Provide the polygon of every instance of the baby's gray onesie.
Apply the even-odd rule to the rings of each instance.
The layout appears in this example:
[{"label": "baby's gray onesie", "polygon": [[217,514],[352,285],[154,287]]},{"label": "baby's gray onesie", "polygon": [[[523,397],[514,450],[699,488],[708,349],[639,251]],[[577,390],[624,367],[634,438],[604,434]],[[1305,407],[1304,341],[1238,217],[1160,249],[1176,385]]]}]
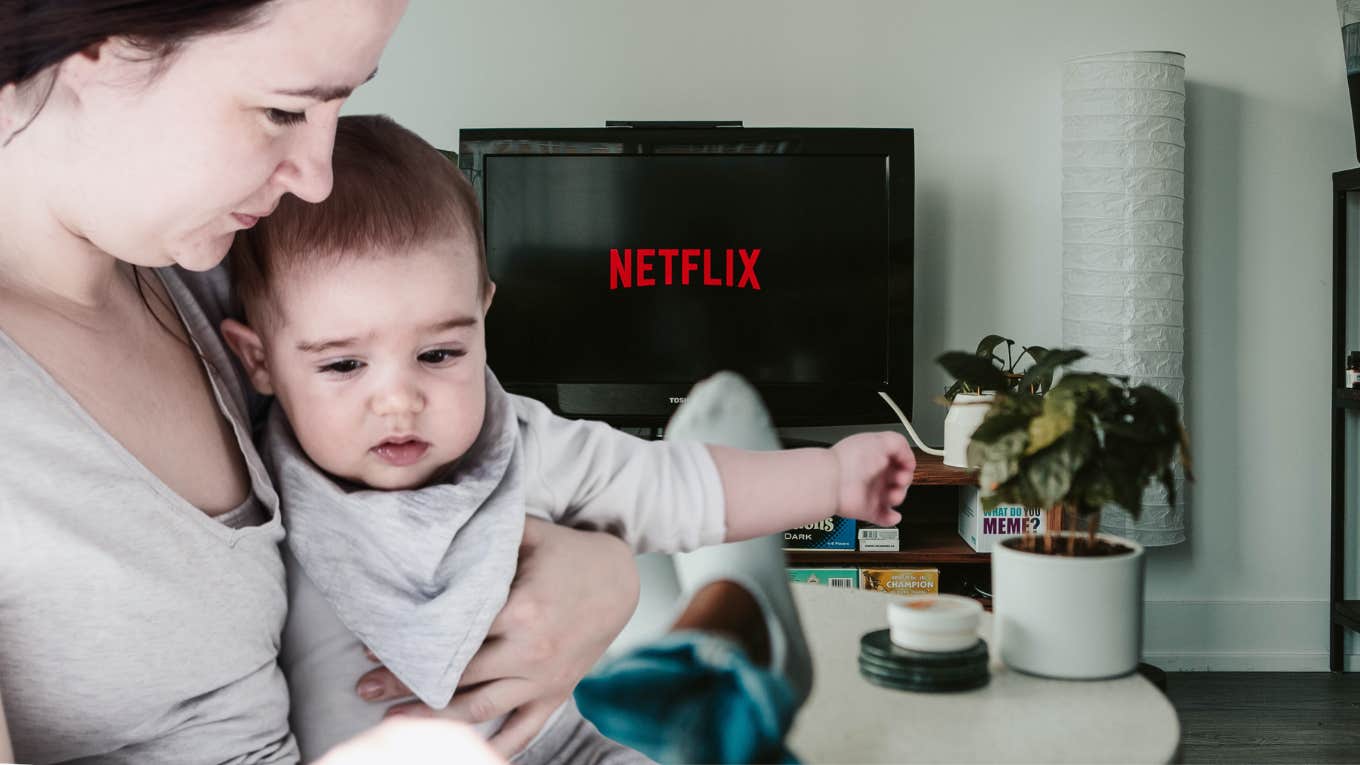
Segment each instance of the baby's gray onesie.
[{"label": "baby's gray onesie", "polygon": [[[292,692],[292,726],[305,760],[314,760],[334,745],[379,722],[385,709],[360,699],[353,690],[359,676],[373,667],[362,655],[365,644],[424,702],[439,709],[447,705],[465,668],[505,602],[515,570],[526,513],[561,524],[615,533],[639,552],[678,552],[722,542],[725,531],[723,494],[717,470],[705,446],[694,442],[644,441],[600,424],[557,417],[538,401],[505,393],[488,369],[486,420],[470,452],[428,487],[409,491],[380,491],[339,483],[307,460],[276,404],[262,443],[282,500],[286,534],[290,607],[281,658]],[[645,761],[644,757],[605,738],[567,702],[514,762],[615,763]],[[484,733],[494,732],[503,720],[482,727]],[[594,583],[580,580],[564,586],[592,587]]]}]

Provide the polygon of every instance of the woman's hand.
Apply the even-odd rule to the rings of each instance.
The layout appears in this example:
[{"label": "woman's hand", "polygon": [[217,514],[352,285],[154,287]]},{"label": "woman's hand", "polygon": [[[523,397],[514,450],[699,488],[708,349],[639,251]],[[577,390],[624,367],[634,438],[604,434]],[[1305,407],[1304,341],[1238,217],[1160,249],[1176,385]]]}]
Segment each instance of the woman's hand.
[{"label": "woman's hand", "polygon": [[[519,751],[537,734],[553,711],[566,699],[631,617],[637,603],[639,582],[632,551],[619,539],[602,533],[578,531],[536,519],[527,520],[518,567],[507,604],[494,621],[487,639],[462,674],[459,689],[446,709],[436,711],[414,701],[392,707],[388,715],[436,716],[478,724],[511,713],[501,730],[489,740],[492,747],[507,757]],[[359,683],[380,682],[383,692],[371,700],[390,700],[411,695],[385,667],[364,674]]]}]

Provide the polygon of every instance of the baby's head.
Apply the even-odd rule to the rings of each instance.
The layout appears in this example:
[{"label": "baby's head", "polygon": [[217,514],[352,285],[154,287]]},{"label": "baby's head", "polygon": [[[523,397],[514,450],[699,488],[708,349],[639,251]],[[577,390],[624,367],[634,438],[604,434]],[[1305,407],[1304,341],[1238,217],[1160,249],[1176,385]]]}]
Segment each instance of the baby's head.
[{"label": "baby's head", "polygon": [[305,452],[319,467],[337,477],[379,489],[406,489],[421,486],[441,468],[459,459],[475,441],[484,420],[486,357],[484,319],[495,288],[487,277],[478,209],[473,190],[454,165],[417,136],[384,116],[341,117],[336,134],[333,193],[319,205],[285,196],[276,212],[236,238],[229,263],[246,324],[227,320],[221,330],[259,392],[277,396]]}]

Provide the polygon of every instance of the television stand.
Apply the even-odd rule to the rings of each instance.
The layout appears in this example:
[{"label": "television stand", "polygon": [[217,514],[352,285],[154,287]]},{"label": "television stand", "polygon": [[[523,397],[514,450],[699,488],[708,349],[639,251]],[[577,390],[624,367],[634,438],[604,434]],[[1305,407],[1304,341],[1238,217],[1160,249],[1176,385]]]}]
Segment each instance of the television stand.
[{"label": "television stand", "polygon": [[[781,448],[786,449],[813,448],[823,448],[831,445],[827,442],[819,440],[787,437],[780,435]],[[642,427],[640,428],[621,428],[621,431],[650,440],[663,440],[665,431],[664,427]]]},{"label": "television stand", "polygon": [[990,566],[991,554],[975,552],[957,533],[959,492],[962,487],[977,485],[977,472],[944,465],[941,458],[914,450],[917,462],[915,477],[903,505],[898,508],[903,514],[899,525],[900,551],[888,551],[785,549],[788,566],[795,568],[937,568],[940,573],[940,592],[967,595],[980,601],[986,609],[990,606]]}]

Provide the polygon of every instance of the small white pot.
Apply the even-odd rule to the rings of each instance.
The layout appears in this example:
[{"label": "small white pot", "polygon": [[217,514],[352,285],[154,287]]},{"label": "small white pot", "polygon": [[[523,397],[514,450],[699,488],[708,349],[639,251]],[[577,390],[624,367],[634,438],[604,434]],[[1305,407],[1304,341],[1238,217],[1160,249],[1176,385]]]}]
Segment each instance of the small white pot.
[{"label": "small white pot", "polygon": [[944,464],[956,467],[968,467],[967,452],[972,435],[981,423],[990,409],[995,397],[993,393],[972,394],[958,393],[954,398],[944,422]]},{"label": "small white pot", "polygon": [[[1135,670],[1140,660],[1142,634],[1144,550],[1137,542],[1101,534],[1102,539],[1132,549],[1126,554],[1098,557],[1072,557],[1019,552],[998,541],[992,551],[992,584],[996,647],[1006,665],[1026,673],[1064,679],[1099,679],[1125,675]],[[1071,535],[1086,535],[1080,531],[1055,533],[1055,544]]]}]

